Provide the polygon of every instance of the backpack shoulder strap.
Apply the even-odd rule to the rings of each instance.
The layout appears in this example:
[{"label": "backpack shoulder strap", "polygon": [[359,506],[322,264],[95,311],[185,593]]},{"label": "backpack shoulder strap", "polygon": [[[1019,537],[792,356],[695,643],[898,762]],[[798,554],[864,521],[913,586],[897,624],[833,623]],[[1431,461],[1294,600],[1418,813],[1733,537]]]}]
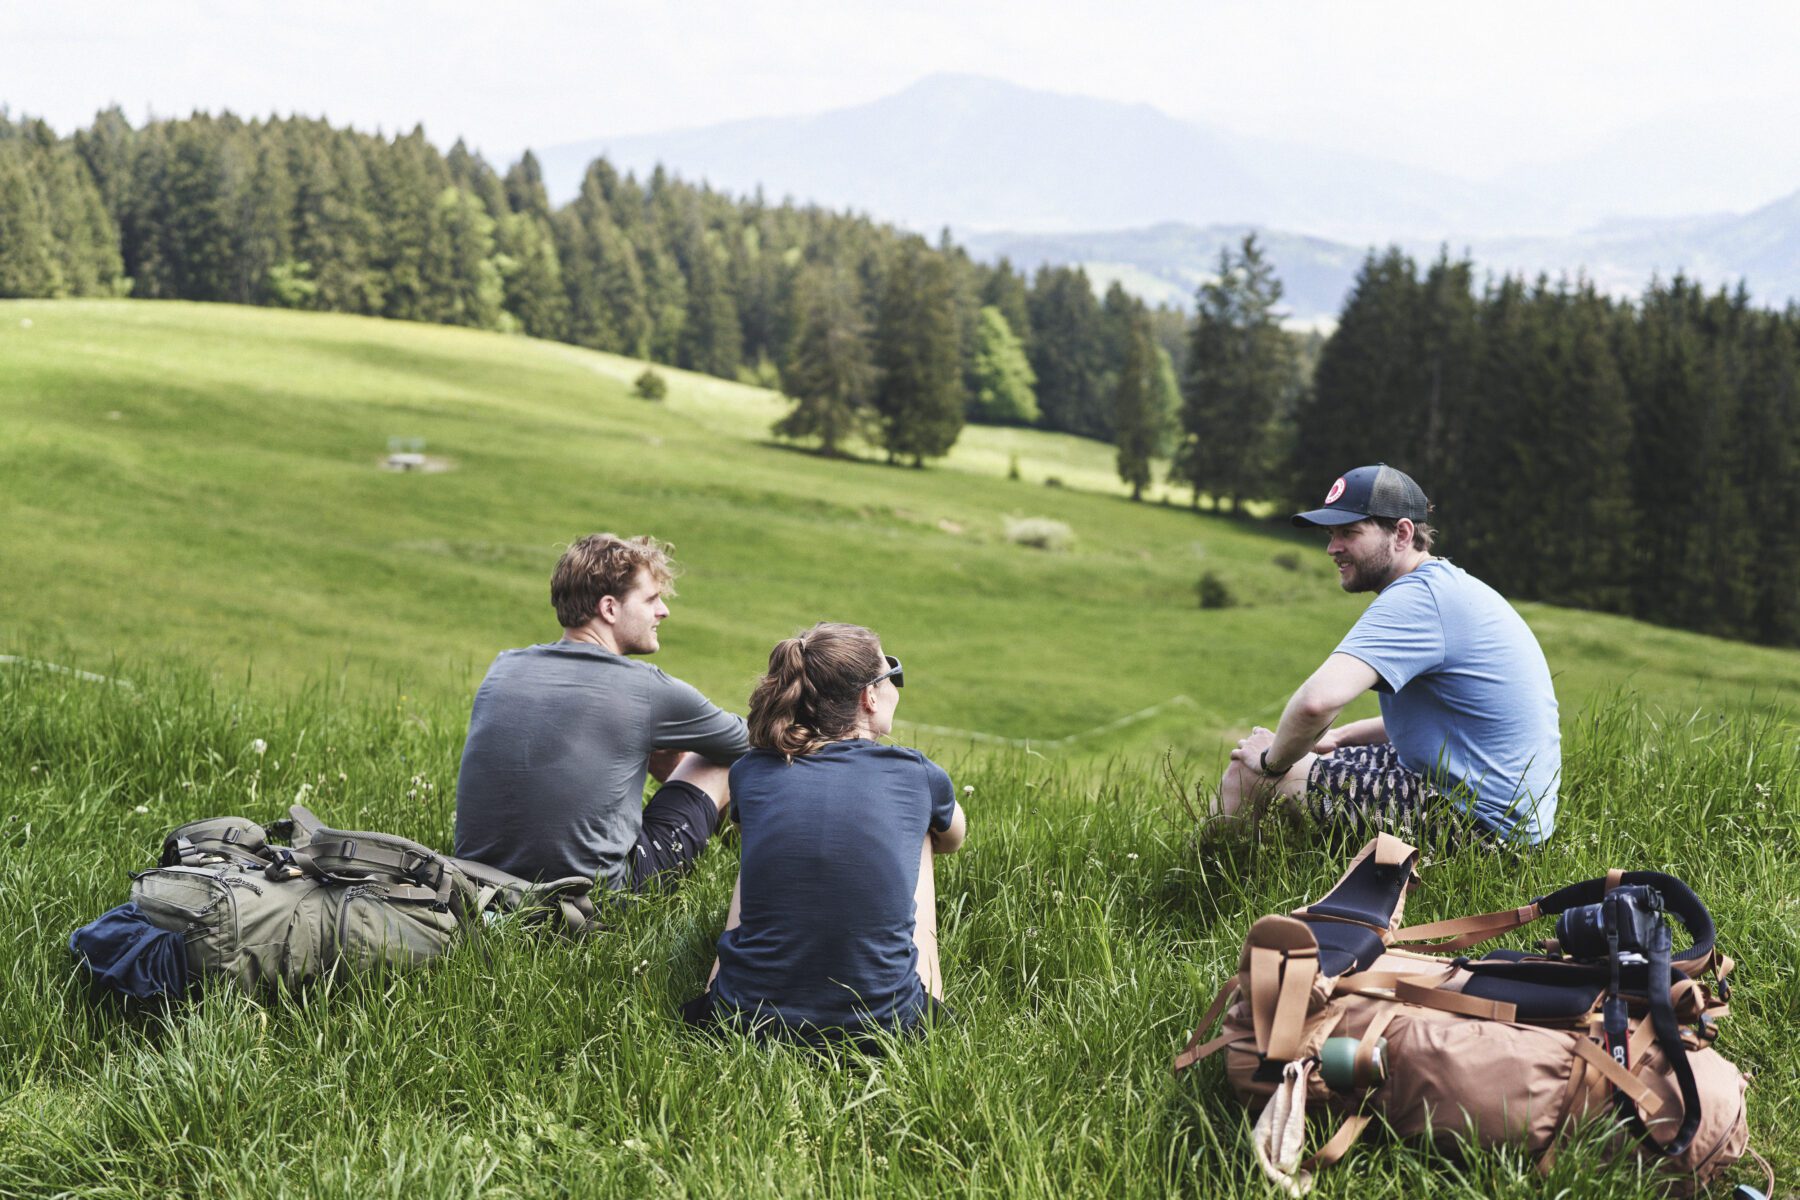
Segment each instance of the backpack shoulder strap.
[{"label": "backpack shoulder strap", "polygon": [[559,932],[571,937],[582,937],[603,931],[591,894],[594,882],[589,876],[574,876],[546,881],[529,880],[488,864],[465,858],[447,858],[448,862],[478,887],[477,911],[534,914],[527,920],[550,921]]},{"label": "backpack shoulder strap", "polygon": [[308,844],[316,833],[325,828],[324,823],[306,806],[297,803],[290,806],[288,811],[291,824],[291,843],[296,849]]},{"label": "backpack shoulder strap", "polygon": [[1536,920],[1543,914],[1537,901],[1521,907],[1411,926],[1400,929],[1394,936],[1394,944],[1414,946],[1418,949],[1435,954],[1455,953]]}]

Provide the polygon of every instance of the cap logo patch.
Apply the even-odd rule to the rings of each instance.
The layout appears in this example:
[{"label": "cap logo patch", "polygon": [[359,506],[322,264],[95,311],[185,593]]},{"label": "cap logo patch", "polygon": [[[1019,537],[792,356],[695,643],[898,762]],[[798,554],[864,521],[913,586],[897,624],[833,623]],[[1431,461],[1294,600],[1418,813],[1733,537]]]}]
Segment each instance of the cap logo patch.
[{"label": "cap logo patch", "polygon": [[1346,487],[1346,480],[1342,477],[1338,477],[1330,489],[1324,501],[1326,505],[1332,504],[1342,496]]}]

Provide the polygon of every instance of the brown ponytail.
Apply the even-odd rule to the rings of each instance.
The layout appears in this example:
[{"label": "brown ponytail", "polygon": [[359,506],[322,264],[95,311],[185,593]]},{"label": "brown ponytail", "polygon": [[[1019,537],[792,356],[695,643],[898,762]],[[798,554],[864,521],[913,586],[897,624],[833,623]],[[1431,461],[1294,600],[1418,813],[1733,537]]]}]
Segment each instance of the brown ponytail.
[{"label": "brown ponytail", "polygon": [[856,625],[820,622],[811,629],[780,642],[771,651],[768,670],[750,696],[748,730],[751,746],[781,753],[789,759],[813,753],[826,744],[847,737],[855,729],[862,687],[885,669],[878,638],[871,631]]}]

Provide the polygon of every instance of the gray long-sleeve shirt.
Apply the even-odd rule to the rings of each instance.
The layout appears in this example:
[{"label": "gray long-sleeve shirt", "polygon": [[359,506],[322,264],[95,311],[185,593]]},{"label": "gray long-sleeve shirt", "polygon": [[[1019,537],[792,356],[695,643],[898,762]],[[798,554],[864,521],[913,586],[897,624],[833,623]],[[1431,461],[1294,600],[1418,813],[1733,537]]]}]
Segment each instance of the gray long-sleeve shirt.
[{"label": "gray long-sleeve shirt", "polygon": [[595,876],[603,887],[622,888],[629,881],[627,855],[642,827],[642,792],[650,752],[659,748],[691,750],[727,765],[748,750],[744,719],[719,709],[691,686],[646,663],[635,661],[588,643],[564,641],[501,652],[476,693],[458,779],[455,853],[526,877],[545,880],[577,875]]}]

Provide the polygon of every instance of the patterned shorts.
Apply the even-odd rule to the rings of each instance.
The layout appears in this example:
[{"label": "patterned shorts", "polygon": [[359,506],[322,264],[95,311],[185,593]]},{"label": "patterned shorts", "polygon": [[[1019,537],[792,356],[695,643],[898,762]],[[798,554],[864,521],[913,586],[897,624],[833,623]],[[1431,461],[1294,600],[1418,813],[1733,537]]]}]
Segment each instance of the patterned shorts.
[{"label": "patterned shorts", "polygon": [[1315,820],[1329,831],[1363,839],[1383,830],[1418,844],[1466,845],[1472,842],[1495,845],[1493,832],[1466,813],[1429,781],[1402,765],[1397,749],[1390,743],[1344,747],[1316,759],[1308,775],[1307,806]]}]

